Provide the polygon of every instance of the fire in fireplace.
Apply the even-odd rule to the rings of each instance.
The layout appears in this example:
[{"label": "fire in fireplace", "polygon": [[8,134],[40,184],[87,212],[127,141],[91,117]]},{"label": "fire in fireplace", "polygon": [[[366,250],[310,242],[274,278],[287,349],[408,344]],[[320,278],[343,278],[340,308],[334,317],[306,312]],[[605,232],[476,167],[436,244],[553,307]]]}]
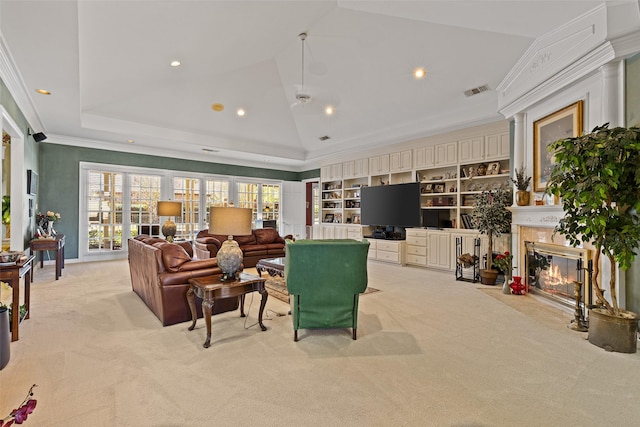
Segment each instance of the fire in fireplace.
[{"label": "fire in fireplace", "polygon": [[570,247],[554,244],[525,241],[526,255],[525,259],[526,283],[528,289],[549,297],[561,303],[572,307],[576,305],[575,294],[575,281],[580,282],[582,286],[581,299],[580,304],[588,306],[592,303],[591,288],[591,274],[592,270],[591,251],[587,249]]}]

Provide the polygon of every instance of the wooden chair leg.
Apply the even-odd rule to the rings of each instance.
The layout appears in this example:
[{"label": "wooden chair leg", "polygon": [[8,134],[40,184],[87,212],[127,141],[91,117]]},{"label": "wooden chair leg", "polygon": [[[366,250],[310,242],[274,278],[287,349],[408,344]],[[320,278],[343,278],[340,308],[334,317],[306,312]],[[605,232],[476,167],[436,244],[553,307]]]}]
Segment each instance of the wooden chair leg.
[{"label": "wooden chair leg", "polygon": [[297,342],[298,340],[298,331],[296,330],[294,330],[294,342]]},{"label": "wooden chair leg", "polygon": [[355,328],[353,328],[352,331],[352,339],[355,340],[357,339],[357,332],[356,334],[357,329]]}]

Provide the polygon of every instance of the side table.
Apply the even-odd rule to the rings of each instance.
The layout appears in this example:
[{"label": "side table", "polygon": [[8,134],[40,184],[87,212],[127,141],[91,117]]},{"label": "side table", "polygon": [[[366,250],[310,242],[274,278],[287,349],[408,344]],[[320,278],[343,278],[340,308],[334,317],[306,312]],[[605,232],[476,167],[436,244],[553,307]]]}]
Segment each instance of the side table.
[{"label": "side table", "polygon": [[44,256],[44,251],[55,251],[55,278],[57,281],[62,274],[62,270],[64,267],[64,257],[65,235],[58,235],[54,238],[36,239],[30,240],[30,247],[32,252],[36,252],[40,251],[40,268],[43,268]]},{"label": "side table", "polygon": [[24,300],[27,312],[24,319],[30,318],[30,286],[32,279],[32,263],[35,258],[33,254],[21,260],[12,265],[0,265],[0,281],[6,282],[12,289],[12,316],[11,320],[12,341],[16,341],[19,339],[20,305],[20,279],[24,277],[25,282],[24,289]]},{"label": "side table", "polygon": [[267,330],[263,323],[263,313],[268,297],[264,284],[266,279],[245,273],[240,273],[238,280],[221,282],[221,275],[214,275],[189,279],[190,287],[186,295],[187,299],[192,315],[192,323],[188,330],[192,331],[195,327],[197,319],[197,314],[195,302],[195,296],[202,298],[203,317],[205,319],[207,335],[203,347],[207,348],[210,346],[211,330],[211,315],[213,305],[216,299],[239,297],[241,298],[240,305],[241,317],[245,317],[244,310],[244,295],[251,292],[257,291],[262,295],[259,311],[258,321],[262,332]]}]

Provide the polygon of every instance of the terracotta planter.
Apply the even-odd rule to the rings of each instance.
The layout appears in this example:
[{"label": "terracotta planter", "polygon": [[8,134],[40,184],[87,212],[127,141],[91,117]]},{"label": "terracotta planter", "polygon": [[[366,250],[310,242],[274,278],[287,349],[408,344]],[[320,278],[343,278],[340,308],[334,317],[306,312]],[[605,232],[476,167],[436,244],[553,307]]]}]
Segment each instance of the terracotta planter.
[{"label": "terracotta planter", "polygon": [[480,270],[481,283],[485,285],[495,285],[498,274],[498,271],[496,270],[491,269],[487,270],[488,269],[486,269]]},{"label": "terracotta planter", "polygon": [[608,351],[624,353],[636,353],[637,347],[638,317],[636,313],[621,310],[622,317],[614,316],[610,315],[606,309],[596,308],[589,310],[589,317],[588,338],[589,342]]},{"label": "terracotta planter", "polygon": [[518,190],[516,193],[516,204],[519,206],[528,206],[530,201],[530,192],[523,190]]}]

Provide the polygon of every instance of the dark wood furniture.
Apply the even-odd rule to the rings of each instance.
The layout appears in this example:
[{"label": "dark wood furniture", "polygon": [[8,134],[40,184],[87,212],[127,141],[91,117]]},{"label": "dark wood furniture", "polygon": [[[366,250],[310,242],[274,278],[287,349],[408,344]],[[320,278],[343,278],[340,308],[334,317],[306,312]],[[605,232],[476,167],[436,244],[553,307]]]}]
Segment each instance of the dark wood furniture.
[{"label": "dark wood furniture", "polygon": [[273,277],[277,276],[284,277],[284,272],[285,260],[284,256],[279,258],[265,259],[260,260],[256,265],[256,269],[259,275],[262,276],[262,272],[266,272]]},{"label": "dark wood furniture", "polygon": [[32,252],[40,252],[40,267],[43,268],[44,256],[44,251],[55,251],[55,268],[56,270],[55,277],[57,281],[62,274],[62,270],[64,267],[64,257],[65,235],[58,235],[53,239],[34,239],[30,241],[30,247]]},{"label": "dark wood furniture", "polygon": [[203,347],[207,348],[210,346],[211,330],[211,316],[212,310],[215,300],[237,297],[240,297],[240,307],[241,317],[245,317],[244,310],[244,296],[248,293],[257,291],[262,295],[259,311],[258,321],[262,332],[267,329],[262,322],[264,308],[267,302],[268,294],[265,289],[265,279],[258,276],[252,275],[245,273],[240,273],[238,279],[234,281],[221,282],[222,275],[214,275],[189,279],[190,287],[186,295],[192,316],[192,323],[188,330],[192,331],[195,327],[197,319],[197,313],[195,301],[195,296],[199,297],[203,300],[202,305],[203,316],[205,320],[207,334]]},{"label": "dark wood furniture", "polygon": [[33,274],[32,267],[32,263],[35,258],[34,254],[22,259],[12,265],[0,265],[0,280],[12,287],[12,316],[11,321],[12,341],[16,341],[19,339],[20,307],[20,279],[24,277],[25,282],[24,289],[24,299],[26,310],[25,320],[30,317],[30,286]]}]

